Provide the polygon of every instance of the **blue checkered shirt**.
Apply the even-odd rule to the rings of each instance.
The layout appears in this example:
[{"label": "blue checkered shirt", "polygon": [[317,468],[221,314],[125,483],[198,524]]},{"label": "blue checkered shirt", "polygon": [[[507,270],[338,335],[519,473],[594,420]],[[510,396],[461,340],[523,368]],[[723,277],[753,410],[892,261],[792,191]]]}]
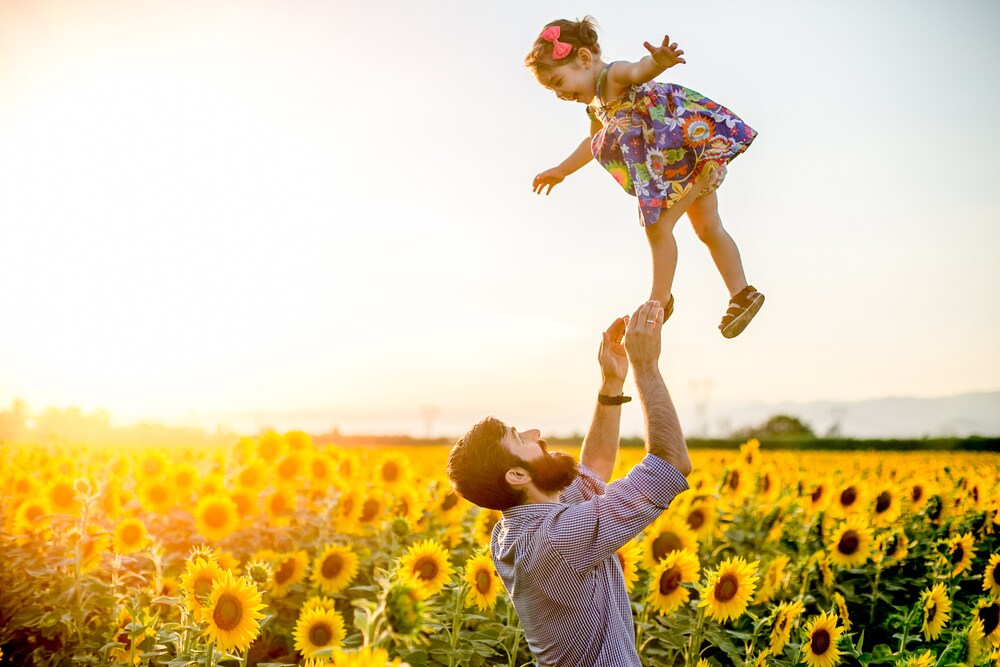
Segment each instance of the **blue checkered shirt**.
[{"label": "blue checkered shirt", "polygon": [[616,551],[643,531],[679,493],[688,488],[687,480],[674,466],[649,453],[626,476],[607,485],[592,471],[581,463],[579,477],[560,495],[560,502],[520,505],[504,511],[491,536],[491,553],[496,568],[514,604],[530,649],[541,667],[642,667],[635,646],[635,633],[629,599]]}]

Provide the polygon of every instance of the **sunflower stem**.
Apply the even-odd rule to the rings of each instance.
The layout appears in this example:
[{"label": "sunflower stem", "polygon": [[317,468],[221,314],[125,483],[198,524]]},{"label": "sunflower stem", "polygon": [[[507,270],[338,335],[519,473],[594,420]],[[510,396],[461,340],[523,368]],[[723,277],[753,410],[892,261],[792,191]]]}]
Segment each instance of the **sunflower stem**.
[{"label": "sunflower stem", "polygon": [[704,623],[705,609],[700,606],[698,616],[698,621],[696,626],[689,637],[689,642],[687,654],[685,661],[686,667],[692,667],[697,663],[697,659],[700,654],[701,643],[702,639],[701,635]]},{"label": "sunflower stem", "polygon": [[902,635],[897,653],[902,653],[905,649],[911,620],[916,607],[915,606],[910,608],[903,622]]},{"label": "sunflower stem", "polygon": [[449,667],[454,667],[455,663],[455,655],[457,648],[460,632],[463,613],[462,605],[466,584],[463,582],[456,590],[456,603],[452,621],[452,625],[450,633],[450,641],[451,651],[449,654]]}]

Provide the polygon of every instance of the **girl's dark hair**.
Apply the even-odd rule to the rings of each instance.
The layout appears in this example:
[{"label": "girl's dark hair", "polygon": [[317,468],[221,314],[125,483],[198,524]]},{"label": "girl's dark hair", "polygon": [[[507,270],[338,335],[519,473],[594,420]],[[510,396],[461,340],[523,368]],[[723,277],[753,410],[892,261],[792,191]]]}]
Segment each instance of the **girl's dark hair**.
[{"label": "girl's dark hair", "polygon": [[[596,29],[597,25],[595,19],[589,15],[578,21],[573,21],[562,19],[550,22],[539,34],[530,53],[525,57],[525,65],[535,73],[550,69],[560,64],[571,62],[580,48],[588,48],[595,56],[600,55],[600,48]],[[557,26],[561,29],[558,41],[568,44],[573,48],[567,56],[556,61],[552,60],[553,43],[541,38],[540,34],[546,29],[553,26]]]},{"label": "girl's dark hair", "polygon": [[486,417],[455,443],[450,452],[447,465],[447,475],[458,494],[480,507],[497,510],[509,509],[523,502],[523,492],[515,489],[506,481],[505,474],[511,468],[525,465],[522,461],[500,443],[507,428],[501,421],[493,417]]}]

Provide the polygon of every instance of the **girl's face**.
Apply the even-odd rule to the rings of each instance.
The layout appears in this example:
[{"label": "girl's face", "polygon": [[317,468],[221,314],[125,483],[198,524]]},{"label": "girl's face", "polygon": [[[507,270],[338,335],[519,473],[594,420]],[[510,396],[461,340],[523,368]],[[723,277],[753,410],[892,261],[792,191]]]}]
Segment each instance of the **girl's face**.
[{"label": "girl's face", "polygon": [[536,77],[541,84],[554,92],[559,99],[587,104],[591,102],[596,95],[595,59],[588,49],[579,49],[573,61],[558,65],[550,69],[537,73]]}]

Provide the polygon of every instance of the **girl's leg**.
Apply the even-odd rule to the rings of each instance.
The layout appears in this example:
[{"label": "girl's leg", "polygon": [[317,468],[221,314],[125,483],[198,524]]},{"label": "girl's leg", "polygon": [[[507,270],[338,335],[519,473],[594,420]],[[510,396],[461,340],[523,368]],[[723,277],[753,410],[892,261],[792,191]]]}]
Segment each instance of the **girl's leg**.
[{"label": "girl's leg", "polygon": [[672,285],[677,263],[677,248],[673,233],[674,226],[680,218],[697,200],[709,179],[709,174],[704,174],[686,194],[669,209],[662,211],[656,223],[645,227],[645,230],[652,254],[652,265],[653,281],[650,298],[658,300],[664,308],[670,300]]},{"label": "girl's leg", "polygon": [[734,241],[724,228],[718,210],[718,199],[716,191],[704,195],[699,197],[692,203],[687,212],[695,232],[701,241],[705,243],[732,297],[748,286],[739,251]]}]

